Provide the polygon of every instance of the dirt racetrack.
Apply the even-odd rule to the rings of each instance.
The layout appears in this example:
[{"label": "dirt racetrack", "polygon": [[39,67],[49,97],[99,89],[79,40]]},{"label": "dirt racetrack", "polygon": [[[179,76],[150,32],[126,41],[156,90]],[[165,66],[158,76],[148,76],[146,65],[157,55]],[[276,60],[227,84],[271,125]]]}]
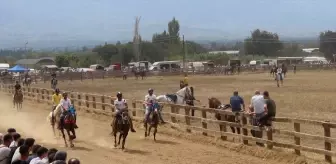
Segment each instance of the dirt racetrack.
[{"label": "dirt racetrack", "polygon": [[[48,113],[49,107],[42,105],[36,105],[26,100],[23,110],[18,112],[12,108],[11,100],[9,96],[1,95],[0,104],[1,102],[0,128],[3,132],[6,128],[13,127],[27,137],[34,137],[38,142],[50,147],[54,147],[65,150],[69,153],[69,157],[77,157],[85,164],[112,164],[114,163],[127,164],[131,163],[136,164],[140,164],[144,163],[149,164],[167,163],[172,164],[209,164],[228,163],[243,164],[247,163],[252,164],[283,163],[294,163],[295,158],[291,159],[291,154],[288,159],[274,160],[266,160],[262,158],[236,152],[231,150],[218,147],[207,144],[203,144],[161,134],[158,134],[158,142],[154,143],[152,139],[143,139],[143,130],[138,126],[137,133],[130,134],[126,144],[127,149],[125,153],[118,149],[112,148],[113,138],[109,135],[110,128],[108,119],[94,119],[90,116],[84,114],[79,115],[78,122],[80,128],[77,132],[79,137],[75,142],[75,149],[65,148],[62,140],[54,138],[49,125],[46,121],[46,117]],[[165,129],[159,129],[160,132]]]}]

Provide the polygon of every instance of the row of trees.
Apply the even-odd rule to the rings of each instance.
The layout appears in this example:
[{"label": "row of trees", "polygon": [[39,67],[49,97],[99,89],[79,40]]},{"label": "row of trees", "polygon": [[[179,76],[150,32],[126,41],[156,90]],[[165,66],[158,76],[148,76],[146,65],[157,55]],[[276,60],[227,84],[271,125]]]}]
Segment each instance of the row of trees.
[{"label": "row of trees", "polygon": [[[207,55],[206,53],[211,50],[240,50],[240,57],[249,55],[254,56],[274,57],[279,56],[304,56],[309,55],[302,51],[302,46],[298,43],[292,43],[288,44],[280,40],[279,34],[258,29],[254,30],[249,37],[242,42],[238,42],[228,48],[224,45],[216,44],[214,41],[207,46],[199,44],[193,41],[185,40],[183,35],[180,35],[180,25],[178,20],[174,18],[167,24],[167,28],[161,32],[153,34],[151,41],[140,41],[139,45],[133,45],[137,42],[120,43],[122,42],[112,43],[106,43],[102,45],[99,45],[92,49],[88,49],[87,47],[83,47],[82,50],[74,52],[48,53],[43,52],[37,53],[30,50],[25,50],[21,49],[17,50],[0,50],[0,61],[11,63],[13,60],[23,58],[35,58],[49,56],[56,56],[56,64],[60,66],[87,67],[91,64],[99,63],[100,64],[109,65],[113,63],[123,63],[125,64],[135,60],[135,46],[139,47],[140,60],[147,60],[153,62],[163,60],[177,60],[181,59],[186,55],[188,60],[211,60],[222,61],[224,65],[230,56],[230,55],[223,56],[223,54],[215,55]],[[327,31],[320,34],[320,51],[324,53],[325,57],[329,59],[333,59],[333,54],[336,54],[336,32]]]}]

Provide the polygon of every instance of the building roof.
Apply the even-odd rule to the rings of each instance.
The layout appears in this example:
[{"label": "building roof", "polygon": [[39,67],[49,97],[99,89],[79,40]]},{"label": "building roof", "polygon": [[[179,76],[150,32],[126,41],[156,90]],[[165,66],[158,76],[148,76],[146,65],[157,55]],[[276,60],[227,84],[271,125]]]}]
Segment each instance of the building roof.
[{"label": "building roof", "polygon": [[16,64],[28,65],[32,65],[36,64],[41,61],[44,60],[54,61],[54,58],[50,57],[43,57],[45,58],[33,59],[21,59],[17,61],[16,60]]}]

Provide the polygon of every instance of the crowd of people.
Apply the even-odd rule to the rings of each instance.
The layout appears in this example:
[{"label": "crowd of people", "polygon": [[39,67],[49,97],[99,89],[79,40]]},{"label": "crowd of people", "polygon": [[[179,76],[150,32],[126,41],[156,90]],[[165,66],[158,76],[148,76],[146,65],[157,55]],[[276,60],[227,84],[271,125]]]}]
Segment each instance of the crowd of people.
[{"label": "crowd of people", "polygon": [[54,148],[49,149],[45,147],[35,143],[35,138],[24,138],[13,128],[9,128],[6,134],[0,134],[0,164],[80,164],[79,160],[75,158],[71,158],[67,161],[67,153],[64,151],[58,150]]}]

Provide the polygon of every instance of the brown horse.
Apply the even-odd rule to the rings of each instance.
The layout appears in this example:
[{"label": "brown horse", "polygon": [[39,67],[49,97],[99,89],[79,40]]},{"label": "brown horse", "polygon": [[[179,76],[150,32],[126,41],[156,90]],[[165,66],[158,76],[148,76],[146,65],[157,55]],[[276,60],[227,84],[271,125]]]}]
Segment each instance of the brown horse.
[{"label": "brown horse", "polygon": [[[125,145],[126,139],[128,135],[128,133],[130,129],[130,125],[128,116],[127,112],[129,111],[125,110],[124,111],[120,113],[122,114],[120,116],[116,116],[112,122],[111,127],[112,125],[112,133],[114,137],[114,147],[118,147],[116,146],[120,145],[121,137],[123,137],[122,144],[122,150],[126,149],[125,148]],[[118,145],[116,141],[117,136],[118,131],[119,133],[119,138]]]},{"label": "brown horse", "polygon": [[23,94],[21,89],[19,89],[19,91],[18,89],[14,95],[13,100],[14,109],[16,106],[17,110],[22,109],[23,98]]},{"label": "brown horse", "polygon": [[[145,120],[145,125],[144,123],[145,129],[145,137],[150,136],[151,128],[154,128],[153,137],[154,135],[154,141],[156,141],[156,137],[157,129],[159,122],[159,120],[158,111],[155,111],[151,112],[151,113],[149,117],[149,120]],[[149,123],[149,127],[148,129],[148,125]]]},{"label": "brown horse", "polygon": [[[231,105],[229,104],[221,104],[221,102],[216,98],[212,97],[208,99],[209,107],[209,108],[213,108],[218,109],[225,110],[231,107]],[[237,116],[235,115],[228,115],[224,114],[223,117],[224,115],[224,120],[226,120],[230,122],[237,122]],[[231,129],[234,134],[236,129],[237,131],[237,133],[240,134],[240,130],[241,129],[237,128],[230,126]],[[215,115],[216,119],[221,120],[222,118],[221,119],[221,114],[217,113]]]}]

